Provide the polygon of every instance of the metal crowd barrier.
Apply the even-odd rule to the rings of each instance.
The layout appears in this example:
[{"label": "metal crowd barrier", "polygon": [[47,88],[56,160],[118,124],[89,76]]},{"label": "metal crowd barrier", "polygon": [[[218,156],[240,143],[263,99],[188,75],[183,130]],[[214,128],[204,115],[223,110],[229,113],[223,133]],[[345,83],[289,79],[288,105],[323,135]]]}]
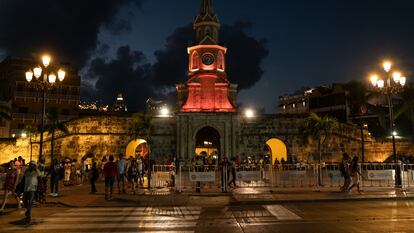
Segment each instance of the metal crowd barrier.
[{"label": "metal crowd barrier", "polygon": [[222,183],[221,181],[222,177],[222,173],[219,166],[215,165],[179,165],[179,172],[178,179],[176,184],[177,186],[177,190],[181,192],[195,192],[198,188],[202,192],[220,192],[222,187]]},{"label": "metal crowd barrier", "polygon": [[[285,189],[289,188],[313,190],[334,189],[339,191],[344,184],[344,179],[340,169],[340,163],[324,163],[322,164],[282,164],[274,166],[270,165],[241,165],[237,167],[233,173],[231,166],[224,167],[216,165],[181,165],[177,167],[161,165],[154,165],[153,169],[152,188],[159,188],[174,187],[176,191],[185,192],[216,192],[227,191],[229,182],[235,178],[236,188],[267,188],[271,190],[276,189]],[[395,175],[397,170],[401,169],[402,189],[414,189],[414,164],[382,163],[359,163],[357,177],[361,190],[368,189],[395,188]]]},{"label": "metal crowd barrier", "polygon": [[153,165],[152,172],[153,172],[151,180],[151,188],[175,188],[176,174],[176,167],[171,165]]}]

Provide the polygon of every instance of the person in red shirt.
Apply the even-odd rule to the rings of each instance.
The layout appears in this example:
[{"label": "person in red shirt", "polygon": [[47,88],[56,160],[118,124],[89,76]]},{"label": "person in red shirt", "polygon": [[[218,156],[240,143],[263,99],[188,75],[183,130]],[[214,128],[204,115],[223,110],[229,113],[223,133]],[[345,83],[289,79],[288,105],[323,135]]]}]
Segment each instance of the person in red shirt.
[{"label": "person in red shirt", "polygon": [[114,156],[111,155],[109,158],[109,162],[105,163],[104,167],[105,185],[105,199],[108,200],[112,200],[113,187],[117,173],[117,167],[116,163],[112,162],[114,161]]}]

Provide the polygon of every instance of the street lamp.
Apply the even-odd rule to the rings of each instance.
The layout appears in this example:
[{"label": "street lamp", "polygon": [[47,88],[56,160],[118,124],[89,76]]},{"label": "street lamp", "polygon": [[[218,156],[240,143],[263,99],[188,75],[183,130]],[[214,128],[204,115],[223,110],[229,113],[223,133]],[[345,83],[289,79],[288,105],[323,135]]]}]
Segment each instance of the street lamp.
[{"label": "street lamp", "polygon": [[[398,157],[396,151],[396,144],[395,140],[397,133],[395,130],[395,126],[393,108],[393,102],[392,95],[402,92],[406,83],[406,77],[403,77],[401,73],[397,71],[392,71],[392,63],[387,61],[383,63],[383,68],[386,73],[386,75],[383,80],[376,75],[372,75],[370,79],[372,85],[374,90],[387,96],[389,112],[390,124],[390,132],[392,137],[393,153],[394,163],[398,163]],[[396,185],[401,186],[401,171],[398,165],[396,168]]]},{"label": "street lamp", "polygon": [[54,87],[57,80],[61,82],[65,79],[66,73],[63,69],[57,69],[54,67],[50,66],[51,60],[51,56],[45,55],[41,58],[42,62],[42,65],[37,65],[26,72],[25,76],[28,86],[36,90],[37,91],[41,92],[42,96],[42,104],[41,123],[40,136],[39,157],[39,161],[43,159],[42,153],[43,147],[44,118],[46,106],[46,92]]}]

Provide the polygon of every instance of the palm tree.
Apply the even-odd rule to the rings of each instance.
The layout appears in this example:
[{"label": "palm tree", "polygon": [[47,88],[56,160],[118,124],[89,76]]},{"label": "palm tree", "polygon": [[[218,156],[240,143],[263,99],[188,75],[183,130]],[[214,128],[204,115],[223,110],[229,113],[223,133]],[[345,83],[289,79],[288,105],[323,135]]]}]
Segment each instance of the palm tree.
[{"label": "palm tree", "polygon": [[139,139],[137,138],[142,138],[147,142],[148,152],[148,163],[149,161],[148,168],[148,188],[150,188],[151,170],[151,162],[150,158],[151,150],[151,140],[153,124],[152,123],[152,116],[149,112],[145,112],[143,113],[137,113],[133,115],[131,123],[129,125],[128,132],[129,130],[129,135],[131,135],[134,140]]},{"label": "palm tree", "polygon": [[23,128],[23,133],[24,133],[29,136],[30,142],[30,160],[32,160],[32,136],[33,136],[37,137],[36,136],[38,132],[37,128],[32,125],[26,125],[24,129]]},{"label": "palm tree", "polygon": [[11,120],[11,108],[8,102],[2,101],[0,101],[0,122],[3,121],[7,121]]},{"label": "palm tree", "polygon": [[46,114],[46,116],[49,122],[48,123],[46,126],[46,131],[48,131],[48,134],[51,135],[51,161],[53,161],[54,157],[54,145],[55,133],[58,131],[60,131],[66,134],[68,133],[68,129],[65,125],[65,124],[59,121],[59,117],[58,110],[57,108],[50,108]]},{"label": "palm tree", "polygon": [[[319,164],[321,164],[322,156],[322,147],[325,142],[326,142],[327,138],[331,135],[333,131],[339,128],[339,124],[337,119],[329,116],[325,116],[321,117],[315,113],[311,112],[307,118],[305,120],[305,128],[308,133],[312,136],[318,140],[318,148],[319,156],[318,160]],[[320,186],[321,184],[321,173],[319,169],[318,174],[318,182]]]},{"label": "palm tree", "polygon": [[326,142],[327,138],[331,135],[334,130],[338,129],[339,125],[338,121],[336,118],[328,116],[324,116],[322,117],[317,114],[313,112],[311,112],[307,118],[305,120],[305,127],[307,132],[318,140],[319,162],[320,163],[321,163],[322,153],[322,147],[325,142]]},{"label": "palm tree", "polygon": [[411,124],[412,130],[411,128],[412,132],[410,133],[414,133],[414,87],[408,87],[405,91],[401,93],[401,97],[403,98],[403,104],[398,108],[394,114],[394,120],[395,120],[401,116],[404,114]]}]

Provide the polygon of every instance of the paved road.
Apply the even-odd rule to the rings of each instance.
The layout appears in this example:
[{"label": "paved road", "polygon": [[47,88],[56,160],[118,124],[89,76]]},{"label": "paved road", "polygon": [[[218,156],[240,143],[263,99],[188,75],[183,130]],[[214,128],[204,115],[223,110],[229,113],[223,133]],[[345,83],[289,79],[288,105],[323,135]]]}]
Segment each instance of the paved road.
[{"label": "paved road", "polygon": [[296,232],[400,232],[414,232],[414,201],[384,201],[366,202],[358,201],[356,202],[326,202],[304,203],[293,203],[278,205],[255,205],[212,207],[115,207],[80,208],[46,207],[34,209],[34,223],[30,226],[22,226],[15,220],[22,216],[22,212],[17,212],[0,217],[1,231],[6,232],[136,232],[163,232],[167,233],[188,232],[224,233],[229,232],[281,232],[285,233]]}]

